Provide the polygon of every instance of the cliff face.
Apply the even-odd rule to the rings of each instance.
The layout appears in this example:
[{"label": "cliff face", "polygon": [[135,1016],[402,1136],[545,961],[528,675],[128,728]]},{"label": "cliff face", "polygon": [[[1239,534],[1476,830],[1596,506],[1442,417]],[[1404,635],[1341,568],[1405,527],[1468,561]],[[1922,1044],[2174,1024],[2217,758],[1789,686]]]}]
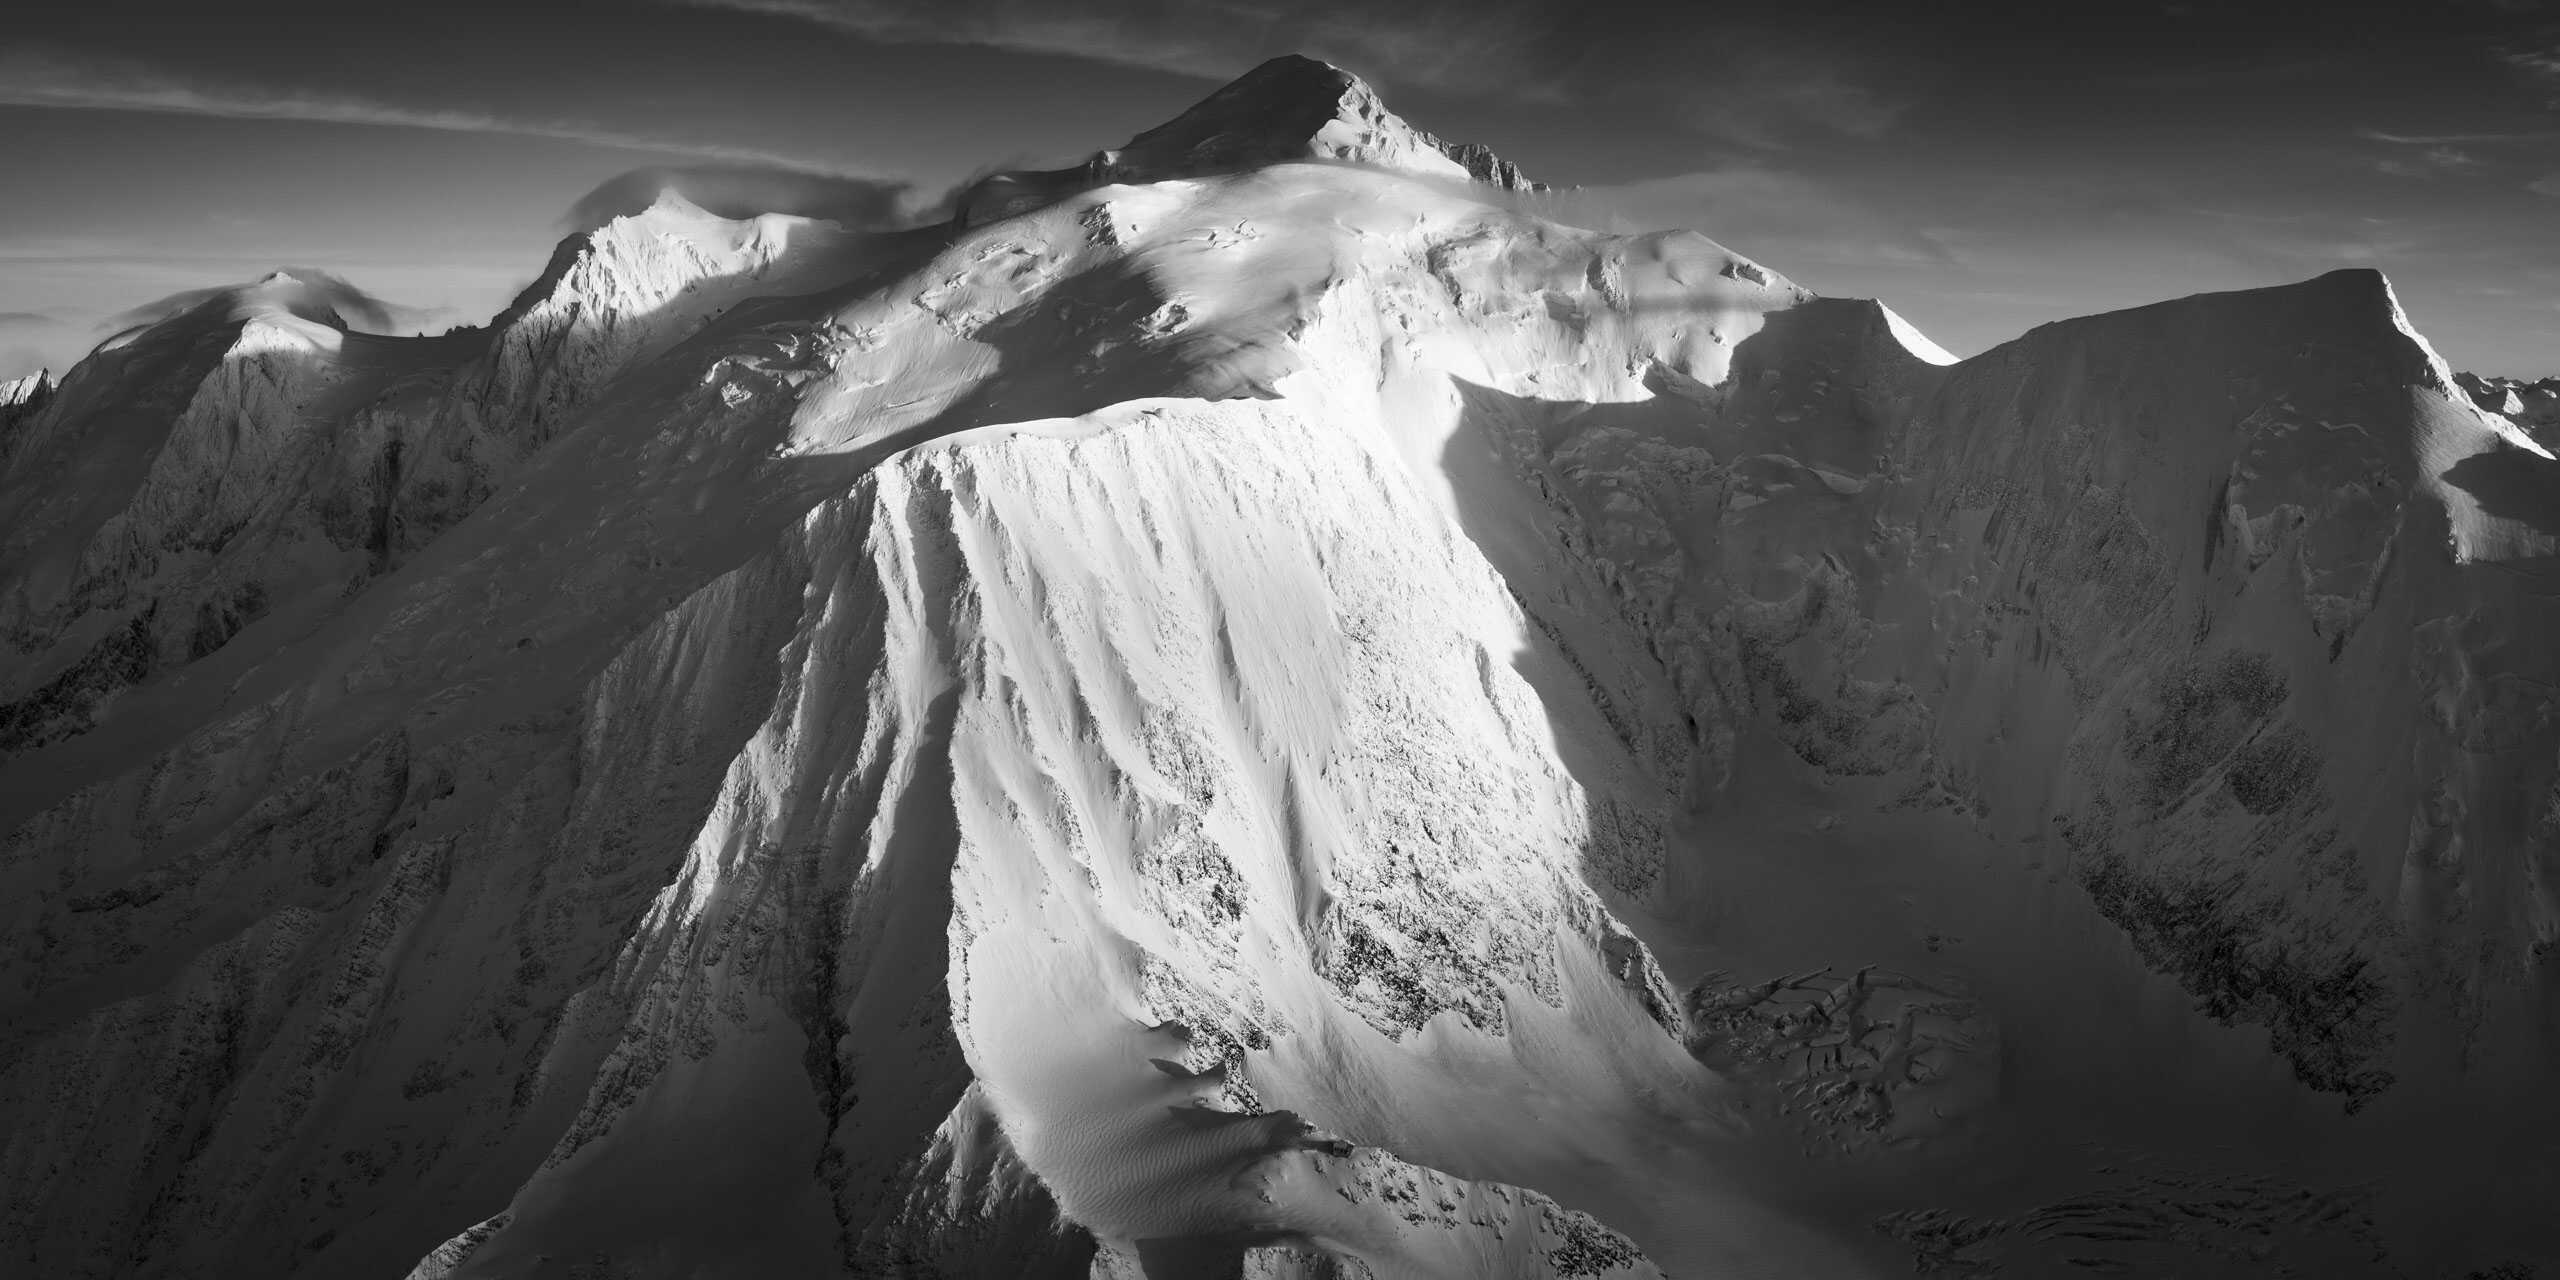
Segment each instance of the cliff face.
[{"label": "cliff face", "polygon": [[[2010,723],[2063,750],[2040,761],[1942,731],[1938,747],[1959,777],[2032,778],[2042,802],[2016,809],[1984,782],[1987,824],[2049,830],[2099,909],[2217,1017],[2261,1024],[2302,1081],[2362,1105],[2404,1071],[2519,1070],[2514,1034],[2545,995],[2554,924],[2533,829],[2552,763],[2532,693],[2550,675],[2540,654],[2489,637],[2534,634],[2547,623],[2526,584],[2547,571],[2549,515],[2514,497],[2560,467],[2513,427],[2473,412],[2373,273],[2341,272],[2286,289],[2177,303],[2050,327],[1963,369],[1915,418],[1898,457],[1940,473],[1911,487],[1903,509],[1920,541],[1900,607],[1964,634],[1975,652],[1941,654],[1939,705],[1956,709],[2007,696]],[[2041,707],[2015,700],[2021,661],[2053,672]]]},{"label": "cliff face", "polygon": [[[2551,1133],[2544,1103],[2560,734],[2547,711],[2552,461],[2464,398],[2370,273],[2072,321],[1957,363],[1877,303],[1821,299],[1695,233],[1611,237],[1527,219],[1440,178],[1493,172],[1405,127],[1332,67],[1286,64],[1230,92],[1277,130],[1254,138],[1218,98],[1123,150],[1194,171],[1104,176],[905,236],[662,205],[577,239],[491,328],[424,340],[356,335],[265,281],[86,361],[6,435],[0,600],[15,650],[0,743],[0,1259],[61,1275],[1507,1275],[2047,1273],[2067,1256],[2187,1274],[2385,1274],[2532,1257],[2541,1184],[2457,1159],[2484,1132]],[[1357,116],[1356,165],[1285,163]]]}]

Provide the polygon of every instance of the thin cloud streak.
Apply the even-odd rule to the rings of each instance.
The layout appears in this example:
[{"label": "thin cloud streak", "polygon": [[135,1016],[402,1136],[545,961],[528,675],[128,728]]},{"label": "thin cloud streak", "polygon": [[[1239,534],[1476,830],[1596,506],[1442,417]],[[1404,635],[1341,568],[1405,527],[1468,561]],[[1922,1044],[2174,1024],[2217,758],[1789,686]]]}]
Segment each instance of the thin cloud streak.
[{"label": "thin cloud streak", "polygon": [[[1632,86],[1635,93],[1665,100],[1679,121],[1694,133],[1762,152],[1788,151],[1808,133],[1871,140],[1890,134],[1911,104],[1908,97],[1881,91],[1871,70],[1855,56],[1842,51],[1764,41],[1750,44],[1748,56],[1733,60],[1721,47],[1666,44],[1641,55],[1654,72]],[[1924,65],[1916,58],[1905,63],[1908,72]]]},{"label": "thin cloud streak", "polygon": [[810,23],[880,43],[965,45],[1024,53],[1061,55],[1107,64],[1214,81],[1228,80],[1271,55],[1298,50],[1392,69],[1399,82],[1434,89],[1541,96],[1542,28],[1523,6],[1292,4],[1252,0],[1114,0],[1110,3],[1034,3],[1029,0],[673,0],[684,7],[730,11]]},{"label": "thin cloud streak", "polygon": [[615,217],[637,213],[651,205],[662,193],[672,193],[717,216],[746,219],[766,213],[830,220],[857,227],[883,229],[907,226],[931,216],[932,210],[919,201],[910,182],[826,176],[754,166],[722,165],[714,166],[656,166],[633,170],[606,181],[577,200],[560,220],[569,230],[590,230]]},{"label": "thin cloud streak", "polygon": [[1024,6],[1006,3],[904,4],[894,0],[672,0],[683,7],[728,11],[810,23],[890,44],[945,43],[1033,53],[1055,53],[1109,64],[1221,80],[1244,68],[1234,65],[1237,44],[1251,43],[1252,35],[1238,32],[1238,20],[1256,27],[1268,26],[1268,12],[1242,7],[1202,8],[1226,20],[1224,32],[1197,37],[1178,20],[1142,21],[1139,16],[1053,10],[1035,14]]},{"label": "thin cloud streak", "polygon": [[2560,44],[2549,48],[2510,50],[2499,55],[2502,62],[2535,78],[2560,87]]},{"label": "thin cloud streak", "polygon": [[2355,133],[2366,140],[2408,146],[2440,146],[2493,145],[2560,140],[2560,130],[2434,134],[2403,134],[2368,128],[2359,128]]},{"label": "thin cloud streak", "polygon": [[[287,267],[281,273],[292,278],[285,293],[298,315],[308,311],[316,319],[324,308],[360,331],[390,332],[427,314],[431,309],[404,306],[386,300],[333,273],[307,267]],[[123,333],[147,327],[220,298],[258,286],[262,282],[248,281],[183,290],[101,320],[96,326],[100,331],[113,330]]]},{"label": "thin cloud streak", "polygon": [[416,108],[344,94],[212,82],[177,76],[143,63],[22,50],[0,54],[0,105],[66,110],[118,111],[245,120],[271,120],[519,136],[820,174],[831,171],[799,158],[754,148],[701,143],[619,131],[573,121],[520,119],[462,110]]},{"label": "thin cloud streak", "polygon": [[2451,146],[2437,145],[2424,148],[2412,157],[2383,157],[2370,160],[2370,167],[2378,172],[2396,177],[2425,178],[2446,174],[2472,172],[2484,168],[2484,162],[2469,154]]},{"label": "thin cloud streak", "polygon": [[1867,198],[1810,175],[1759,165],[1737,165],[1627,183],[1557,192],[1531,202],[1532,211],[1558,221],[1622,234],[1684,227],[1697,230],[1749,256],[1774,264],[1797,263],[1812,269],[1864,264],[1960,268],[1962,257],[1940,232],[1919,226]]},{"label": "thin cloud streak", "polygon": [[[2505,148],[2560,140],[2560,130],[2532,130],[2429,134],[2405,134],[2370,128],[2355,129],[2356,138],[2397,148],[2395,155],[2362,157],[2365,164],[2376,172],[2402,178],[2431,178],[2449,175],[2481,175],[2496,172],[2514,173],[2514,152],[2507,152],[2496,165],[2466,147],[2495,155]],[[2560,195],[2549,176],[2522,184],[2525,190],[2541,195]]]},{"label": "thin cloud streak", "polygon": [[971,46],[1070,58],[1222,82],[1279,53],[1301,52],[1338,62],[1392,90],[1410,87],[1548,106],[1626,100],[1651,102],[1693,133],[1761,150],[1781,150],[1805,135],[1881,136],[1895,126],[1910,102],[1878,86],[1884,67],[1906,80],[1923,61],[1905,48],[1886,58],[1818,40],[1801,40],[1737,15],[1705,27],[1657,26],[1621,31],[1553,0],[1511,0],[1505,3],[1209,0],[668,0],[678,5],[814,24],[869,42]]}]

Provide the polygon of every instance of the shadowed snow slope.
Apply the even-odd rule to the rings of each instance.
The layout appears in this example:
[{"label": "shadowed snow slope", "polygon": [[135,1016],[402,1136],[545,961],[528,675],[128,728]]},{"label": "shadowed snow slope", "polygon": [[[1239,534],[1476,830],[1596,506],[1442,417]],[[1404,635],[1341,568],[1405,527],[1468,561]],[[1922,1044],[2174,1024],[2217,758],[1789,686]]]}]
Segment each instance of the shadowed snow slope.
[{"label": "shadowed snow slope", "polygon": [[882,236],[776,215],[732,222],[673,200],[580,235],[489,329],[387,340],[287,305],[275,281],[199,303],[0,408],[0,1155],[0,1270],[76,1276],[1706,1276],[2442,1274],[2548,1257],[2552,951],[2560,932],[2559,462],[2459,389],[2371,272],[2066,322],[1957,363],[1880,303],[1819,298],[1693,232],[1615,238],[1522,216],[1500,161],[1417,134],[1334,68],[1283,59],[1091,168],[931,230]]}]

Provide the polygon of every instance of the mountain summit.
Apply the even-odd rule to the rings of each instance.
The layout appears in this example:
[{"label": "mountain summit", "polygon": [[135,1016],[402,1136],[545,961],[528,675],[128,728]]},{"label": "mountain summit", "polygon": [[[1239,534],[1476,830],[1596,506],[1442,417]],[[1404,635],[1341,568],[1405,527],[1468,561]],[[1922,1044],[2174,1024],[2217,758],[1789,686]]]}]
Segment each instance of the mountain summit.
[{"label": "mountain summit", "polygon": [[1017,214],[1093,185],[1210,177],[1289,162],[1330,161],[1367,165],[1423,176],[1480,182],[1517,193],[1547,190],[1481,145],[1444,142],[1396,117],[1363,79],[1329,63],[1295,54],[1268,60],[1165,124],[1141,133],[1122,146],[1097,152],[1082,167],[1000,173],[981,180],[957,199],[958,215],[964,225]]},{"label": "mountain summit", "polygon": [[1226,172],[1309,158],[1342,160],[1431,175],[1470,178],[1515,191],[1543,189],[1480,145],[1447,143],[1416,129],[1390,111],[1364,80],[1331,64],[1295,54],[1268,60],[1166,124],[1137,135],[1121,148],[1103,153],[1099,165],[1115,180],[1145,180]]},{"label": "mountain summit", "polygon": [[1612,236],[1523,213],[1509,166],[1406,126],[1338,68],[1281,58],[1080,168],[991,178],[944,224],[891,233],[665,201],[578,234],[489,326],[423,339],[359,333],[276,279],[180,309],[0,405],[0,1273],[73,1276],[1258,1276],[2515,1275],[2554,1258],[2551,1170],[2478,1153],[2548,1145],[2560,894],[2560,462],[2444,367],[2370,271],[2064,321],[1958,361],[1878,301],[1823,298],[1695,231]]}]

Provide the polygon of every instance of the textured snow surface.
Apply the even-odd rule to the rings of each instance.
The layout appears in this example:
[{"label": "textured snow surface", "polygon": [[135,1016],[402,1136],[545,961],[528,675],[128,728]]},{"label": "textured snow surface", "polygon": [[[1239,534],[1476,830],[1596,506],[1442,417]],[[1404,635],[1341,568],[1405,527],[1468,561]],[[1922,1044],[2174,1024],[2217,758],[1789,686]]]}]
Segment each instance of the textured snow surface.
[{"label": "textured snow surface", "polygon": [[422,340],[355,334],[287,276],[211,300],[0,402],[0,1272],[76,1276],[1602,1276],[2511,1275],[2551,1264],[2553,946],[2560,937],[2560,464],[2432,353],[2369,271],[2068,321],[1958,362],[1880,303],[1819,298],[1694,232],[1606,237],[1506,208],[1500,161],[1414,132],[1346,75],[1282,61],[1080,173],[1000,184],[946,227],[877,236],[787,217],[723,220],[674,199],[576,238],[491,327]]}]

